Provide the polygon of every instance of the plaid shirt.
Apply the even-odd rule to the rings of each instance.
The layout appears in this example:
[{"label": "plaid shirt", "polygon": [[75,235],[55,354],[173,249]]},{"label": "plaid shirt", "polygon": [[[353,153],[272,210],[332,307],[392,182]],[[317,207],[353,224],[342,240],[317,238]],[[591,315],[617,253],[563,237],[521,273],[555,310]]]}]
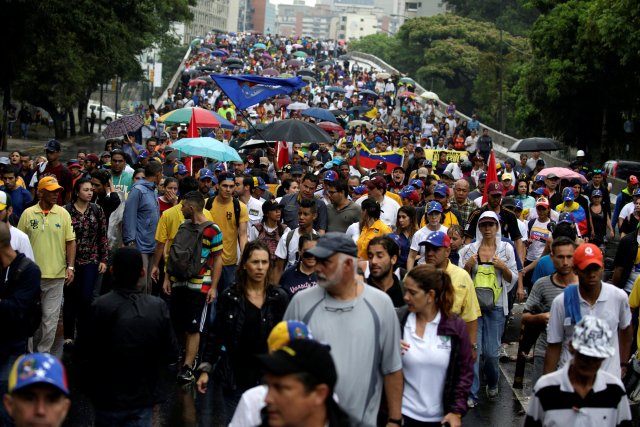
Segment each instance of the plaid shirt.
[{"label": "plaid shirt", "polygon": [[459,218],[463,223],[459,225],[463,225],[463,229],[466,224],[470,215],[477,207],[473,201],[466,199],[463,204],[458,204],[454,197],[449,201],[451,207],[459,212],[461,217]]}]

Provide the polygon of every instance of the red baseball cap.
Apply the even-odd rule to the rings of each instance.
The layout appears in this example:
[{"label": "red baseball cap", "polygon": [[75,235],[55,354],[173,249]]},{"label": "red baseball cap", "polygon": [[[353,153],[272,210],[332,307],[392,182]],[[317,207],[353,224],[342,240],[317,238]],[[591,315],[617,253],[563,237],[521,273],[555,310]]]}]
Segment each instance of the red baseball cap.
[{"label": "red baseball cap", "polygon": [[487,184],[487,194],[492,195],[499,194],[503,195],[503,188],[502,184],[497,181],[493,181]]},{"label": "red baseball cap", "polygon": [[366,185],[369,190],[376,188],[383,190],[387,190],[387,183],[384,177],[378,175],[372,178],[366,182]]},{"label": "red baseball cap", "polygon": [[573,258],[574,264],[578,269],[583,270],[589,266],[593,264],[603,267],[603,255],[600,249],[595,245],[590,243],[580,244],[576,250]]},{"label": "red baseball cap", "polygon": [[628,179],[629,183],[633,185],[635,185],[639,183],[638,178],[634,175],[630,175]]}]

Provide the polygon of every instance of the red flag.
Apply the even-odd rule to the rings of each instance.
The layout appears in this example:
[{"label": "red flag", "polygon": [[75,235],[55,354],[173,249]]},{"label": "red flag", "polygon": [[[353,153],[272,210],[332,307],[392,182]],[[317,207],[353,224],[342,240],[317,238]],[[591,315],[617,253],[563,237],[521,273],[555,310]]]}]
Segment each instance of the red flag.
[{"label": "red flag", "polygon": [[287,141],[278,141],[276,145],[276,156],[278,167],[278,169],[282,169],[285,165],[289,163],[289,149]]},{"label": "red flag", "polygon": [[487,190],[487,184],[494,181],[498,181],[496,166],[496,162],[494,152],[492,149],[491,151],[489,159],[487,166],[487,178],[485,182],[484,192],[483,195],[482,202],[483,206],[487,201],[488,199]]}]

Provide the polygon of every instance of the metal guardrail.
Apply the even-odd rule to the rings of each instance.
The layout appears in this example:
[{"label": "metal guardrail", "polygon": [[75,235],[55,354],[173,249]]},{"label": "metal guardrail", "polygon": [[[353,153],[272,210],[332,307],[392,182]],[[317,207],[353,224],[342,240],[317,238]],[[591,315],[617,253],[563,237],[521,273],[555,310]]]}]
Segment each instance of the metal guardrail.
[{"label": "metal guardrail", "polygon": [[[518,139],[492,128],[481,122],[482,127],[488,129],[489,133],[493,140],[494,145],[494,149],[504,157],[510,157],[519,161],[519,154],[508,152],[508,150]],[[375,64],[378,68],[391,74],[403,75],[404,74],[383,60],[371,54],[356,51],[352,51],[348,53],[356,63],[359,60]],[[567,167],[570,162],[546,152],[542,152],[540,157],[544,159],[547,166]],[[617,193],[626,187],[626,182],[617,178],[607,177],[608,182],[612,183],[612,193]],[[440,102],[437,105],[438,112],[443,115],[447,105],[448,104]],[[468,121],[471,120],[471,117],[457,110],[456,114]],[[416,93],[421,93],[427,90],[416,82]]]},{"label": "metal guardrail", "polygon": [[153,102],[157,109],[161,108],[167,98],[168,90],[174,88],[177,81],[180,77],[185,67],[185,64],[189,57],[191,53],[192,48],[190,45],[176,71],[165,89],[158,98],[154,99]]}]

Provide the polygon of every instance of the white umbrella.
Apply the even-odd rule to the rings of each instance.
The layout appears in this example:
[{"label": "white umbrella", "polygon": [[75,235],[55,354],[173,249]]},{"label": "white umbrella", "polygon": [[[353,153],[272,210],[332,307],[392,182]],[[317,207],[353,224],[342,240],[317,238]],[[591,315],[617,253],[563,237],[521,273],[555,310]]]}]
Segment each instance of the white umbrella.
[{"label": "white umbrella", "polygon": [[305,110],[310,108],[310,106],[308,104],[300,102],[295,102],[293,103],[292,103],[287,106],[287,110]]},{"label": "white umbrella", "polygon": [[433,100],[438,101],[440,100],[439,96],[435,93],[430,91],[425,91],[419,96],[422,98],[428,100]]},{"label": "white umbrella", "polygon": [[381,73],[377,73],[376,76],[377,79],[381,79],[385,80],[390,78],[390,74],[386,72],[379,72]]}]

